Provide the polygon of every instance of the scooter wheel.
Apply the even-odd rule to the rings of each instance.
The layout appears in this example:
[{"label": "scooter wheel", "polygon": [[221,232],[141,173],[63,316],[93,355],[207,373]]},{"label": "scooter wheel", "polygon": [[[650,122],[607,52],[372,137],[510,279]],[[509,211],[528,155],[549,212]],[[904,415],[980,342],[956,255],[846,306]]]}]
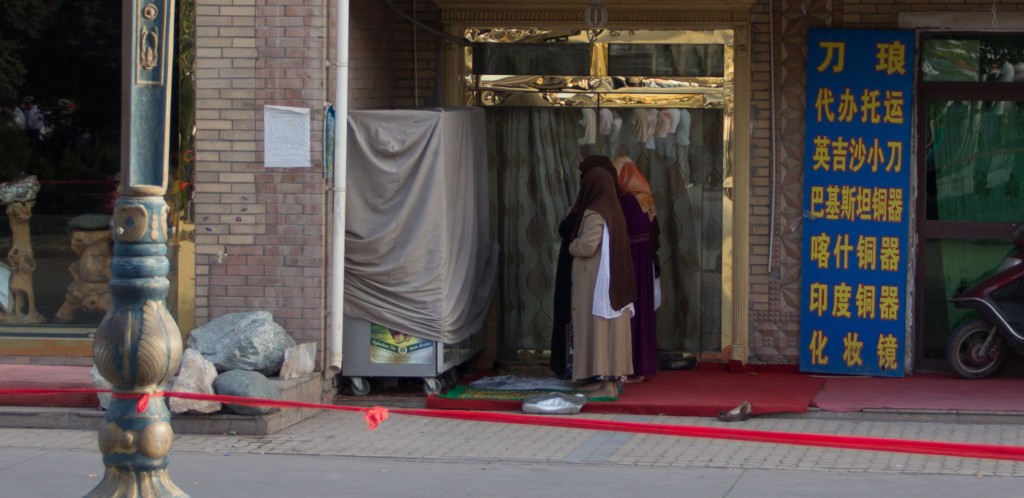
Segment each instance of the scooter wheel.
[{"label": "scooter wheel", "polygon": [[[946,349],[946,359],[958,375],[966,379],[978,379],[986,377],[994,372],[1002,363],[1005,358],[1004,349],[1004,340],[999,331],[993,330],[995,326],[987,320],[981,319],[976,319],[964,323],[956,328],[947,340]],[[985,343],[991,334],[992,338],[987,347]]]}]

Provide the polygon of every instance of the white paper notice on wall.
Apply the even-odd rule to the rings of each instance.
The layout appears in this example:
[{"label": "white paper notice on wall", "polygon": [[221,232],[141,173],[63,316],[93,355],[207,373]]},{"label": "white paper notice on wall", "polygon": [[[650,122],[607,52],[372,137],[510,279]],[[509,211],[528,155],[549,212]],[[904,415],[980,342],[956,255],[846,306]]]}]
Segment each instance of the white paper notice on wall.
[{"label": "white paper notice on wall", "polygon": [[303,168],[311,166],[310,138],[310,110],[306,108],[266,105],[264,109],[264,166],[270,168]]}]

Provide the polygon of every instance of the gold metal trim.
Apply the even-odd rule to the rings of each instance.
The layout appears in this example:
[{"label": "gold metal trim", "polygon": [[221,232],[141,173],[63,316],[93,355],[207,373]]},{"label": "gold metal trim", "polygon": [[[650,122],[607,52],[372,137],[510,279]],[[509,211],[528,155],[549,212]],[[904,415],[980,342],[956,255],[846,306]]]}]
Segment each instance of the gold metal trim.
[{"label": "gold metal trim", "polygon": [[62,337],[16,337],[0,336],[0,355],[9,356],[36,356],[59,357],[92,357],[93,340],[91,336],[86,338]]},{"label": "gold metal trim", "polygon": [[726,89],[727,79],[719,77],[620,77],[549,76],[533,75],[480,75],[466,78],[466,89],[474,88],[498,91],[520,91],[531,92],[542,91],[619,93],[666,94],[695,93],[721,93]]},{"label": "gold metal trim", "polygon": [[472,43],[577,43],[607,46],[609,44],[691,44],[704,45],[708,44],[733,45],[734,35],[731,30],[725,29],[683,30],[665,28],[626,29],[622,28],[612,29],[576,30],[530,28],[472,27],[467,29],[460,35]]},{"label": "gold metal trim", "polygon": [[7,338],[30,339],[46,339],[50,338],[71,339],[85,339],[93,337],[96,331],[96,326],[86,326],[78,325],[68,326],[46,325],[39,325],[37,326],[7,326],[0,328],[0,339]]},{"label": "gold metal trim", "polygon": [[600,43],[594,42],[591,52],[591,77],[606,77],[608,74],[608,57],[609,47],[607,43]]},{"label": "gold metal trim", "polygon": [[196,282],[195,259],[195,224],[181,222],[178,228],[169,244],[175,258],[173,275],[169,274],[169,278],[173,278],[171,288],[168,297],[168,305],[178,325],[183,340],[187,339],[195,325],[195,308]]},{"label": "gold metal trim", "polygon": [[[487,89],[483,89],[478,92],[466,91],[466,100],[485,107],[497,106],[574,107],[645,108],[677,108],[688,109],[711,108],[727,108],[729,101],[721,90],[711,93],[669,94],[639,94],[625,93],[621,94],[601,93],[499,91]],[[475,95],[480,95],[477,102]]]},{"label": "gold metal trim", "polygon": [[[729,23],[748,22],[750,18],[749,9],[740,11],[726,10],[719,11],[703,10],[664,10],[639,12],[609,9],[609,19],[608,26],[617,26],[625,24],[650,23]],[[583,24],[582,8],[576,11],[534,10],[524,9],[482,12],[478,11],[443,11],[442,22],[458,22],[479,24],[496,22],[503,23],[535,24],[544,23],[564,23]]]},{"label": "gold metal trim", "polygon": [[[726,116],[725,133],[727,137],[726,164],[732,182],[723,181],[723,186],[732,205],[732,213],[723,212],[723,224],[732,224],[730,232],[723,231],[723,259],[722,347],[719,353],[701,352],[702,359],[747,361],[749,354],[749,269],[750,158],[748,129],[750,120],[750,22],[753,0],[692,0],[678,3],[676,8],[667,8],[664,0],[605,0],[604,5],[609,9],[609,23],[602,32],[578,33],[594,44],[605,43],[611,36],[633,35],[644,30],[673,31],[686,34],[684,43],[721,43],[726,45],[725,72],[720,83],[699,85],[718,89]],[[582,27],[582,8],[578,3],[558,0],[517,0],[514,10],[509,2],[498,0],[433,0],[442,10],[441,18],[447,33],[459,37],[467,36],[469,27],[481,34],[487,26],[514,32],[508,36],[541,38],[554,31],[569,33]],[[464,78],[446,78],[444,101],[450,105],[482,105],[475,92],[480,81],[471,79],[472,67],[467,57],[452,57],[458,46],[449,42],[444,48],[443,69],[447,75],[463,74]],[[648,99],[653,96],[642,91],[625,93],[603,93],[599,97],[605,107],[619,101],[634,107],[633,98]],[[606,70],[592,63],[592,76],[604,76]],[[631,37],[615,38],[614,43],[623,43]],[[730,35],[730,39],[714,38],[724,33]],[[637,43],[651,43],[650,39],[638,39]],[[480,94],[496,91],[482,88]],[[731,273],[725,274],[726,263]]]},{"label": "gold metal trim", "polygon": [[589,93],[543,92],[498,92],[487,90],[476,92],[479,96],[478,105],[487,106],[505,106],[556,107],[598,107],[598,95]]},{"label": "gold metal trim", "polygon": [[704,108],[722,108],[724,103],[724,96],[720,90],[714,93],[664,94],[603,94],[601,98],[601,106],[608,107],[630,107],[685,108],[689,109]]}]

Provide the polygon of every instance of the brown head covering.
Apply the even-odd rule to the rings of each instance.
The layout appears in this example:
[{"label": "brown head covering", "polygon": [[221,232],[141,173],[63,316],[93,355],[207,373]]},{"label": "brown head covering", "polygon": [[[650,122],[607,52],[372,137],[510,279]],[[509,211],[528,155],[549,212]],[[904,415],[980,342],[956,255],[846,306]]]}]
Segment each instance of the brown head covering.
[{"label": "brown head covering", "polygon": [[631,161],[626,161],[621,166],[618,176],[618,183],[622,191],[629,193],[634,195],[645,213],[652,219],[656,216],[656,208],[654,199],[648,182],[643,176],[636,164]]},{"label": "brown head covering", "polygon": [[609,297],[613,309],[620,310],[637,299],[634,279],[629,235],[619,199],[615,169],[610,159],[605,156],[589,156],[580,163],[580,170],[582,174],[580,191],[573,211],[580,214],[580,221],[573,233],[573,238],[578,237],[584,211],[590,209],[600,214],[604,220],[609,233],[610,274]]}]

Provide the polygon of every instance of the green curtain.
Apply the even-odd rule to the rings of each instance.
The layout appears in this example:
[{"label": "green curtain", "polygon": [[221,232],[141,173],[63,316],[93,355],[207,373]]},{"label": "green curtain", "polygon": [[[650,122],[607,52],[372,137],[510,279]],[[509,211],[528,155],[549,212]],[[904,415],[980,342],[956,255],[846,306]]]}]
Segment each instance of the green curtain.
[{"label": "green curtain", "polygon": [[578,165],[582,158],[576,135],[578,110],[555,108],[488,108],[487,115],[489,158],[489,179],[491,183],[491,219],[501,251],[499,262],[499,298],[498,315],[500,335],[500,350],[507,353],[522,349],[549,349],[552,319],[551,314],[555,269],[560,242],[556,227],[574,201],[579,188]]},{"label": "green curtain", "polygon": [[[935,208],[932,218],[944,221],[987,222],[1024,222],[1024,205],[1021,198],[1021,179],[1024,174],[1024,117],[1019,104],[1008,102],[984,102],[955,101],[928,104],[932,141],[928,167],[933,168]],[[1010,243],[972,243],[968,241],[943,241],[940,246],[944,289],[947,300],[963,284],[971,282],[988,271],[1003,258],[1011,247]],[[949,327],[954,327],[967,312],[947,306]]]},{"label": "green curtain", "polygon": [[[550,343],[555,267],[560,243],[556,227],[575,200],[579,186],[577,166],[584,156],[602,147],[582,145],[581,109],[544,107],[532,108],[487,108],[492,237],[500,244],[498,311],[501,353],[509,353],[522,349],[549,349]],[[657,153],[635,137],[628,123],[637,109],[622,109],[623,122],[621,144],[648,179],[657,203],[660,230],[663,306],[657,312],[659,349],[680,351],[719,350],[721,345],[722,169],[723,117],[721,110],[693,110],[692,139],[684,160],[674,153]]]}]

